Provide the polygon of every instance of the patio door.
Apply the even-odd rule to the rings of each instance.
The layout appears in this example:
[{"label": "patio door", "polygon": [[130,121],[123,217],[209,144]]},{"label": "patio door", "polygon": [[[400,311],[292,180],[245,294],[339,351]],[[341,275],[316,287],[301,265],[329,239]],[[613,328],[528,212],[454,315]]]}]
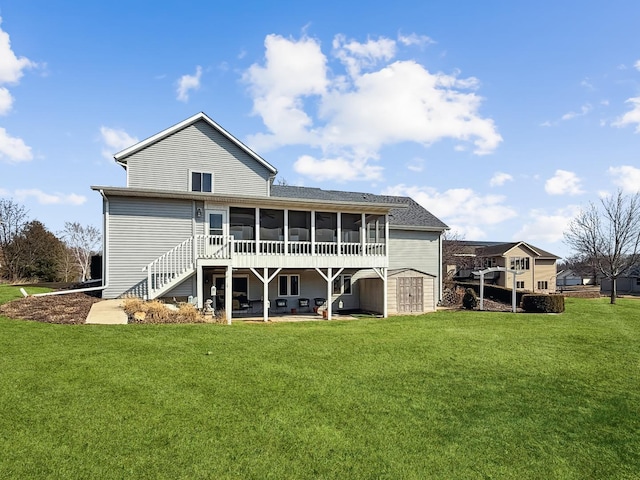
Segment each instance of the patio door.
[{"label": "patio door", "polygon": [[225,258],[227,255],[227,241],[228,231],[227,212],[224,210],[206,210],[207,226],[207,240],[206,244],[207,252],[207,256],[211,258]]}]

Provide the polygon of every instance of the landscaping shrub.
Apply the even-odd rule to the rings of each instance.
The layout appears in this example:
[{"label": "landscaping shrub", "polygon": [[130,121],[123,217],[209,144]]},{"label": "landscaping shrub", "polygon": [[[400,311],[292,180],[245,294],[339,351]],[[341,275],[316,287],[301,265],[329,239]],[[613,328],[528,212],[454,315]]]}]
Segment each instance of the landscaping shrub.
[{"label": "landscaping shrub", "polygon": [[[484,298],[492,299],[499,302],[511,304],[512,302],[512,289],[495,285],[485,283],[484,288]],[[459,283],[459,285],[470,288],[473,288],[477,296],[479,296],[480,284],[463,283]],[[520,304],[523,296],[529,292],[517,290],[516,293],[516,303]]]},{"label": "landscaping shrub", "polygon": [[462,302],[464,308],[469,310],[477,307],[478,301],[475,291],[471,288],[467,288],[463,297]]},{"label": "landscaping shrub", "polygon": [[169,307],[162,302],[157,300],[149,301],[144,301],[138,298],[128,298],[123,303],[123,308],[128,317],[128,323],[152,323],[156,324],[163,323],[198,323],[213,322],[212,316],[205,316],[193,305],[185,303],[179,305],[177,309]]},{"label": "landscaping shrub", "polygon": [[565,310],[564,295],[534,294],[525,294],[522,298],[522,307],[524,311],[538,313],[561,313]]}]

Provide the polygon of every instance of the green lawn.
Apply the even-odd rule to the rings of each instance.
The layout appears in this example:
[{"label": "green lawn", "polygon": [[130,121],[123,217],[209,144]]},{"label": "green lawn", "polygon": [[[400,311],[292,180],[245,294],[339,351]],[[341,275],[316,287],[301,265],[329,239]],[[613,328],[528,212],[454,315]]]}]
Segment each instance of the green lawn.
[{"label": "green lawn", "polygon": [[336,478],[441,479],[625,479],[640,478],[640,300],[621,299],[613,306],[606,300],[566,299],[567,311],[561,315],[546,315],[447,311],[420,317],[281,324],[68,326],[15,321],[0,317],[0,478],[191,479]]}]

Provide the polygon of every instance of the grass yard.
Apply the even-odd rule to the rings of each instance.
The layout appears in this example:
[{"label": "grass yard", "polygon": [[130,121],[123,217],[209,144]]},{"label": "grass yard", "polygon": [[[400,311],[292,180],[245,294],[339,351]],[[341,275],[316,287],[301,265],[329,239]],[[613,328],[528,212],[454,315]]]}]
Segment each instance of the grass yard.
[{"label": "grass yard", "polygon": [[484,479],[640,479],[640,300],[622,299],[612,307],[606,299],[567,299],[564,315],[549,315],[448,311],[417,317],[302,323],[211,325],[57,325],[0,319],[0,478],[273,479],[293,478]]}]

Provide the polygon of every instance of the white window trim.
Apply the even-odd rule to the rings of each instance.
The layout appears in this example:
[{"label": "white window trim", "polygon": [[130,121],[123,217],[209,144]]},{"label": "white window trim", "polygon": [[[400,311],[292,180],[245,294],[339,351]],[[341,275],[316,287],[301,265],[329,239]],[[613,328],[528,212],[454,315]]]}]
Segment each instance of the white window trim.
[{"label": "white window trim", "polygon": [[[335,281],[339,281],[339,292],[335,292],[335,289],[333,292],[334,295],[340,295],[349,296],[353,295],[353,289],[352,274],[343,274],[336,277]],[[350,293],[345,293],[345,278],[349,278],[350,289]]]},{"label": "white window trim", "polygon": [[201,189],[200,192],[207,193],[213,193],[215,188],[215,177],[213,172],[209,171],[205,171],[193,169],[189,169],[188,172],[188,191],[191,192],[193,187],[192,181],[193,173],[206,174],[210,174],[211,176],[211,192],[203,192]]},{"label": "white window trim", "polygon": [[[300,274],[284,274],[278,276],[278,282],[277,286],[278,292],[278,297],[299,297],[301,289]],[[291,277],[298,277],[298,290],[297,294],[291,294]],[[280,284],[281,286],[280,279],[282,278],[286,278],[287,292],[283,294],[280,289]]]}]

